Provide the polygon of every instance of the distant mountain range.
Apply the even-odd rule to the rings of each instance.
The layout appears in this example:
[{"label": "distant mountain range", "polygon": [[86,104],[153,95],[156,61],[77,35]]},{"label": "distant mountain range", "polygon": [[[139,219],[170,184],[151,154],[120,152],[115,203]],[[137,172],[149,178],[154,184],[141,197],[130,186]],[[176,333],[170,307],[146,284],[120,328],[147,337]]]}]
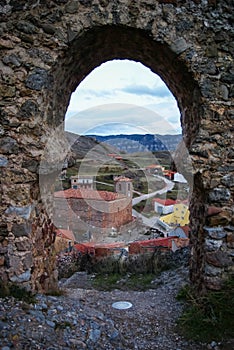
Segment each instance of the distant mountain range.
[{"label": "distant mountain range", "polygon": [[139,134],[129,134],[125,135],[121,134],[119,135],[109,135],[105,136],[93,135],[86,135],[93,138],[99,142],[103,142],[115,148],[120,151],[123,151],[129,153],[151,151],[162,151],[166,150],[170,151],[174,151],[179,143],[182,139],[182,134],[174,135],[159,135],[147,134],[143,135]]}]

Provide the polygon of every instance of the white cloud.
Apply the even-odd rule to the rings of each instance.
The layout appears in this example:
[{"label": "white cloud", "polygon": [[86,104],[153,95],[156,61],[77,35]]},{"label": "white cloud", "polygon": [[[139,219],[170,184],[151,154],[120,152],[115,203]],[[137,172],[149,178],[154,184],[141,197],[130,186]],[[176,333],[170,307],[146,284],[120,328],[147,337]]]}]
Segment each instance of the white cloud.
[{"label": "white cloud", "polygon": [[[105,134],[112,129],[106,126],[112,124],[114,133],[121,133],[121,129],[125,133],[130,130],[135,130],[136,127],[145,129],[147,133],[180,133],[179,111],[175,99],[162,80],[148,69],[140,63],[126,60],[113,60],[105,63],[98,67],[87,76],[80,84],[71,97],[70,104],[66,116],[66,130],[81,134],[88,130],[98,126],[99,133]],[[136,133],[144,133],[140,130],[132,132]],[[148,111],[144,109],[144,112],[140,107],[146,107]]]}]

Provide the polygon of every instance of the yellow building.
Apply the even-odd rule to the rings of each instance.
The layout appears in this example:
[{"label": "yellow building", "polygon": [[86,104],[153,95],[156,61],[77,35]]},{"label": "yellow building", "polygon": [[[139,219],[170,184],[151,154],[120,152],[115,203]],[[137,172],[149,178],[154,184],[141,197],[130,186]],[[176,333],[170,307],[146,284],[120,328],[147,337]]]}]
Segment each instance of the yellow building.
[{"label": "yellow building", "polygon": [[171,226],[177,225],[184,226],[189,224],[189,217],[190,213],[187,205],[186,205],[182,203],[178,203],[180,204],[175,204],[174,207],[173,213],[160,217],[160,220],[167,224]]}]

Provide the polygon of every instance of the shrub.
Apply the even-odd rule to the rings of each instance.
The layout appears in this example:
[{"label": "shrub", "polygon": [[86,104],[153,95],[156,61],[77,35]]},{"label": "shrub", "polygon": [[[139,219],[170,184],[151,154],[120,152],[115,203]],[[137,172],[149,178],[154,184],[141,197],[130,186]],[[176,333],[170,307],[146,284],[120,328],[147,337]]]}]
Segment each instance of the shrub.
[{"label": "shrub", "polygon": [[196,295],[192,288],[187,286],[180,291],[177,297],[178,300],[186,299],[187,305],[184,312],[178,321],[179,330],[183,333],[185,337],[196,340],[208,342],[216,338],[217,341],[234,337],[234,278],[231,278],[224,286],[222,290],[213,292],[207,292],[207,294],[203,296]]}]

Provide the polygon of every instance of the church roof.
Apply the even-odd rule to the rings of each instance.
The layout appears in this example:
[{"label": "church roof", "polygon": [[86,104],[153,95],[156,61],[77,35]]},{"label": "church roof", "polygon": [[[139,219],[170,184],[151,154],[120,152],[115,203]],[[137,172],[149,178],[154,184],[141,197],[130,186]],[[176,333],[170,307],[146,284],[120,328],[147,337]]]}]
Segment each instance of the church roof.
[{"label": "church roof", "polygon": [[118,193],[106,191],[100,191],[88,189],[75,189],[72,188],[62,191],[55,192],[54,195],[55,198],[67,198],[65,199],[71,198],[96,200],[100,200],[111,201],[126,197],[123,195]]}]

